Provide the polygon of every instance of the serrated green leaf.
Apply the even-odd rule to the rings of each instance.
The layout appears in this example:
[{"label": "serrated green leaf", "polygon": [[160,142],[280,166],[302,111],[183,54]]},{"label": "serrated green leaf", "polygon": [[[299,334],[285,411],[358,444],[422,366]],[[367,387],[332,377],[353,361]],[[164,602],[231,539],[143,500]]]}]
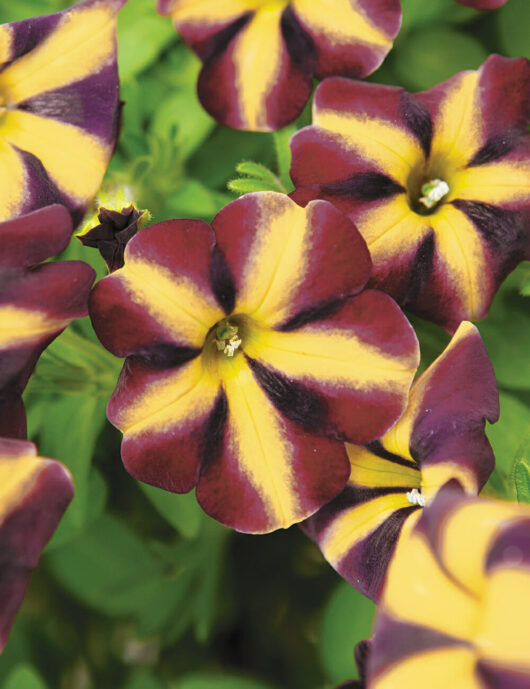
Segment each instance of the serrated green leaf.
[{"label": "serrated green leaf", "polygon": [[360,641],[369,637],[375,610],[375,605],[346,582],[341,582],[336,588],[328,602],[324,611],[320,632],[319,648],[323,668],[329,680],[334,683],[338,683],[357,677],[357,672],[353,656],[355,644]]},{"label": "serrated green leaf", "polygon": [[241,195],[254,192],[263,191],[283,191],[276,185],[262,180],[245,178],[240,178],[231,180],[227,184],[227,188],[231,191]]},{"label": "serrated green leaf", "polygon": [[467,69],[477,69],[486,58],[488,53],[479,41],[470,35],[456,30],[449,26],[438,26],[419,29],[408,33],[400,42],[393,57],[392,65],[396,73],[407,88],[415,90],[428,89],[440,82],[450,78],[456,72]]},{"label": "serrated green leaf", "polygon": [[526,503],[530,503],[530,467],[527,459],[519,460],[519,461],[515,466],[513,475],[516,494],[518,502]]},{"label": "serrated green leaf", "polygon": [[14,668],[10,673],[2,685],[2,689],[48,689],[45,683],[33,667],[27,664],[21,664]]},{"label": "serrated green leaf", "polygon": [[141,489],[160,515],[168,521],[180,534],[189,539],[194,538],[198,535],[201,524],[203,512],[197,502],[194,491],[187,494],[178,495],[141,482],[138,483]]},{"label": "serrated green leaf", "polygon": [[283,191],[283,187],[279,178],[268,168],[262,164],[251,161],[241,161],[236,167],[236,172],[243,175],[275,185]]}]

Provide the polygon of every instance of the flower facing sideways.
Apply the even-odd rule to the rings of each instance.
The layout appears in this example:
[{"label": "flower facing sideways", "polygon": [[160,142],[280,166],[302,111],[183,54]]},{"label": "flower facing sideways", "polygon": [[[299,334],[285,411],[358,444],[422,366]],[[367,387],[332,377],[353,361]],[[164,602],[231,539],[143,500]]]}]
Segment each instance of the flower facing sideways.
[{"label": "flower facing sideways", "polygon": [[525,505],[466,496],[456,481],[450,481],[438,494],[432,504],[426,508],[411,534],[400,543],[392,560],[374,628],[374,636],[368,666],[368,688],[375,689],[427,686],[431,689],[527,689],[530,685],[530,508]]},{"label": "flower facing sideways", "polygon": [[493,55],[476,71],[462,72],[428,91],[412,95],[399,88],[334,78],[326,80],[317,88],[314,105],[314,125],[301,130],[292,139],[293,163],[291,172],[297,189],[292,196],[302,204],[315,197],[330,200],[353,219],[368,244],[374,266],[370,284],[389,293],[405,308],[454,332],[460,321],[484,318],[499,284],[520,261],[530,257],[530,137],[527,130],[529,111],[530,63],[524,59],[508,59]]},{"label": "flower facing sideways", "polygon": [[89,203],[99,187],[117,139],[119,124],[119,86],[116,57],[116,13],[127,0],[84,0],[63,12],[0,25],[0,189],[0,220],[5,220],[50,204],[60,203],[69,208],[75,223],[79,222]]},{"label": "flower facing sideways", "polygon": [[56,460],[38,457],[35,445],[26,441],[0,438],[0,652],[4,648],[11,625],[24,596],[32,570],[37,566],[41,552],[53,533],[73,495],[73,484],[68,470]]},{"label": "flower facing sideways", "polygon": [[256,0],[158,0],[158,11],[164,15],[170,15],[178,32],[204,62],[198,84],[198,95],[206,110],[222,124],[239,129],[268,131],[278,129],[292,122],[302,111],[312,91],[312,77],[322,78],[337,74],[353,77],[363,77],[375,71],[390,50],[401,23],[400,0]]},{"label": "flower facing sideways", "polygon": [[485,419],[495,422],[499,413],[497,388],[493,369],[477,329],[471,324],[464,321],[456,332],[447,348],[413,384],[407,409],[394,426],[378,440],[364,447],[346,445],[352,468],[347,486],[337,497],[303,524],[303,528],[318,544],[326,558],[347,581],[374,600],[379,598],[387,568],[402,532],[408,532],[421,514],[420,508],[432,501],[439,488],[452,478],[458,479],[468,492],[477,494],[493,470],[494,456],[484,432]]},{"label": "flower facing sideways", "polygon": [[402,412],[419,356],[416,335],[396,305],[386,294],[362,290],[370,274],[370,261],[364,241],[348,219],[327,202],[315,202],[302,209],[284,195],[270,192],[245,195],[222,209],[210,226],[201,221],[183,220],[166,221],[142,230],[125,248],[125,266],[99,281],[91,295],[90,310],[95,331],[105,346],[116,355],[127,357],[118,385],[108,405],[108,418],[124,433],[122,456],[126,467],[134,477],[173,492],[187,492],[197,485],[197,498],[207,513],[229,526],[248,532],[264,532],[287,526],[308,516],[342,489],[351,470],[341,439],[369,442],[383,433]]},{"label": "flower facing sideways", "polygon": [[0,243],[3,247],[0,257],[0,436],[26,438],[26,420],[21,396],[30,375],[42,351],[73,319],[88,315],[88,295],[95,276],[93,269],[82,261],[42,262],[67,248],[72,232],[72,223],[68,211],[61,205],[53,205],[0,224]]}]

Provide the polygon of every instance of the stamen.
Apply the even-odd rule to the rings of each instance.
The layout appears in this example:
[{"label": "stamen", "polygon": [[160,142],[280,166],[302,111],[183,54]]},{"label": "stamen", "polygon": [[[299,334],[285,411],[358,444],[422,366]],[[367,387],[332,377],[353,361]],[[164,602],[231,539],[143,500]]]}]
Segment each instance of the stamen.
[{"label": "stamen", "polygon": [[420,203],[424,205],[428,209],[432,209],[450,190],[449,185],[444,180],[434,179],[422,185],[421,190],[423,195],[419,200]]},{"label": "stamen", "polygon": [[233,357],[235,352],[242,343],[242,339],[238,337],[238,327],[231,324],[227,321],[219,323],[216,329],[216,338],[213,340],[218,350],[223,352],[227,357]]},{"label": "stamen", "polygon": [[424,495],[417,489],[415,488],[410,491],[406,493],[406,497],[411,504],[421,506],[419,507],[424,507],[426,503]]}]

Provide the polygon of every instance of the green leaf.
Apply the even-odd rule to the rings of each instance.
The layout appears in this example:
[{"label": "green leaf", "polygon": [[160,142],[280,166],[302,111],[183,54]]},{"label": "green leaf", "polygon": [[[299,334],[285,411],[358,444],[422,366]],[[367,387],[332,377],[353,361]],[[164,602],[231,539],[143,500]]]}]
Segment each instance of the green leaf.
[{"label": "green leaf", "polygon": [[275,185],[283,190],[281,182],[277,176],[268,168],[262,164],[251,161],[241,161],[236,167],[236,172],[242,175],[259,180],[265,181]]},{"label": "green leaf", "polygon": [[502,52],[509,57],[523,57],[530,58],[530,44],[528,32],[528,28],[530,25],[530,3],[526,0],[511,0],[496,13],[499,28],[499,32],[502,45]]},{"label": "green leaf", "polygon": [[370,636],[375,607],[371,601],[345,582],[341,582],[335,590],[325,608],[320,631],[320,641],[319,648],[323,668],[327,676],[332,683],[338,683],[358,677],[353,655],[355,645],[360,641]]},{"label": "green leaf", "polygon": [[272,134],[275,147],[276,157],[279,174],[283,189],[287,193],[291,192],[294,188],[290,175],[291,157],[291,151],[289,143],[291,137],[297,130],[297,126],[294,124],[276,131]]},{"label": "green leaf", "polygon": [[[234,198],[226,194],[209,189],[196,179],[188,179],[172,196],[168,201],[168,207],[172,212],[172,217],[185,217],[203,219],[209,221],[228,203]],[[162,219],[158,217],[157,220]]]},{"label": "green leaf", "polygon": [[167,689],[167,684],[156,677],[153,673],[146,670],[138,670],[131,676],[126,684],[124,689]]},{"label": "green leaf", "polygon": [[171,685],[172,689],[273,689],[270,685],[251,678],[247,678],[236,675],[225,675],[205,673],[194,673],[179,679]]},{"label": "green leaf", "polygon": [[516,453],[513,470],[513,480],[518,502],[530,503],[530,427],[528,427],[523,439]]},{"label": "green leaf", "polygon": [[467,69],[476,69],[486,58],[488,54],[486,50],[479,41],[468,34],[458,31],[448,26],[442,26],[418,29],[404,36],[394,54],[392,64],[396,73],[402,80],[404,85],[410,89],[428,89],[436,84],[449,78],[456,72]]},{"label": "green leaf", "polygon": [[527,299],[519,294],[519,286],[524,268],[521,266],[508,277],[501,287],[494,299],[488,317],[477,324],[493,364],[496,376],[500,385],[514,389],[530,389],[530,358],[524,343],[530,342],[530,316]]},{"label": "green leaf", "polygon": [[2,685],[2,689],[47,689],[47,686],[34,669],[29,664],[21,664],[14,668],[10,673]]},{"label": "green leaf", "polygon": [[153,0],[136,0],[125,5],[118,15],[118,61],[121,80],[127,80],[144,69],[156,60],[158,56],[166,46],[177,39],[176,33],[169,18],[158,16],[154,10]]},{"label": "green leaf", "polygon": [[278,185],[269,183],[258,179],[239,178],[228,181],[227,186],[229,190],[241,195],[254,192],[263,191],[284,191],[278,187]]},{"label": "green leaf", "polygon": [[183,536],[189,539],[194,538],[198,535],[201,524],[203,512],[197,502],[194,491],[187,494],[178,495],[141,482],[137,482],[141,489],[160,515],[164,518]]},{"label": "green leaf", "polygon": [[525,262],[523,270],[524,270],[520,286],[519,293],[523,296],[530,296],[530,268],[528,267],[528,263]]}]

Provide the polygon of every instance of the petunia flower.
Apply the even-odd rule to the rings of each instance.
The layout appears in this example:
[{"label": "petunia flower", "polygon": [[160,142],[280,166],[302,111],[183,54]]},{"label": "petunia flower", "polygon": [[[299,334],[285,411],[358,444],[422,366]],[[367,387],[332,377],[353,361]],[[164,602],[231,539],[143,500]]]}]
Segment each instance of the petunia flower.
[{"label": "petunia flower", "polygon": [[123,266],[125,246],[140,228],[140,224],[147,212],[146,210],[138,211],[132,203],[118,211],[110,208],[100,207],[98,217],[100,224],[77,236],[83,245],[98,249],[106,264],[109,272],[113,272]]},{"label": "petunia flower", "polygon": [[376,70],[390,50],[401,25],[401,8],[398,0],[263,0],[158,0],[158,12],[163,15],[170,15],[177,30],[203,62],[198,84],[198,95],[203,106],[219,123],[238,129],[268,131],[278,129],[293,121],[302,111],[312,92],[312,77],[322,78],[338,74],[351,77],[364,77]]},{"label": "petunia flower", "polygon": [[0,653],[4,647],[16,613],[22,601],[33,569],[37,567],[40,555],[51,536],[73,496],[73,484],[68,470],[58,461],[39,457],[35,445],[26,441],[0,438]]},{"label": "petunia flower", "polygon": [[58,13],[0,25],[0,189],[0,220],[5,220],[50,204],[60,203],[69,208],[77,225],[100,184],[117,140],[120,108],[116,52],[116,13],[127,0],[83,0],[70,8]]},{"label": "petunia flower", "polygon": [[366,595],[375,600],[379,597],[388,565],[402,531],[407,532],[418,519],[421,507],[430,502],[440,487],[454,477],[471,493],[479,493],[494,467],[493,453],[484,432],[485,420],[496,421],[499,414],[497,386],[492,366],[477,329],[471,323],[463,322],[446,349],[412,385],[407,410],[392,428],[378,440],[364,447],[346,445],[352,468],[348,484],[338,496],[303,524],[304,531],[317,542],[324,556],[346,580]]},{"label": "petunia flower", "polygon": [[21,395],[38,358],[43,350],[73,319],[87,315],[88,307],[88,296],[95,274],[91,267],[80,261],[49,262],[42,265],[38,264],[63,250],[69,243],[72,231],[72,223],[68,211],[61,205],[53,205],[0,224],[0,244],[2,248],[0,255],[0,436],[26,438],[26,421]]},{"label": "petunia flower", "polygon": [[324,81],[315,93],[313,126],[302,129],[291,139],[293,156],[292,175],[297,189],[292,197],[302,204],[315,197],[330,200],[354,220],[369,247],[374,266],[370,284],[389,293],[405,308],[453,332],[461,321],[485,318],[495,292],[508,273],[524,258],[530,258],[530,148],[527,127],[529,116],[530,61],[523,59],[508,59],[493,54],[477,71],[462,72],[428,91],[412,95],[399,88],[335,78]]},{"label": "petunia flower", "polygon": [[368,688],[375,689],[427,686],[433,689],[450,687],[454,689],[527,689],[530,685],[530,508],[526,505],[470,497],[466,497],[456,481],[451,481],[425,510],[410,536],[400,544],[392,561],[375,623],[373,644],[368,666]]},{"label": "petunia flower", "polygon": [[316,201],[303,210],[284,195],[273,192],[250,193],[227,205],[214,219],[211,226],[199,220],[171,220],[144,229],[126,245],[124,267],[99,281],[93,291],[89,306],[94,327],[103,344],[114,354],[127,357],[118,385],[108,405],[108,419],[123,432],[122,457],[127,470],[138,479],[174,492],[188,492],[197,484],[197,497],[204,510],[216,519],[239,530],[258,533],[285,527],[306,517],[340,492],[351,469],[340,438],[366,442],[380,436],[402,412],[419,356],[416,335],[392,299],[377,291],[362,291],[370,272],[370,259],[364,242],[350,221],[330,204]]}]

